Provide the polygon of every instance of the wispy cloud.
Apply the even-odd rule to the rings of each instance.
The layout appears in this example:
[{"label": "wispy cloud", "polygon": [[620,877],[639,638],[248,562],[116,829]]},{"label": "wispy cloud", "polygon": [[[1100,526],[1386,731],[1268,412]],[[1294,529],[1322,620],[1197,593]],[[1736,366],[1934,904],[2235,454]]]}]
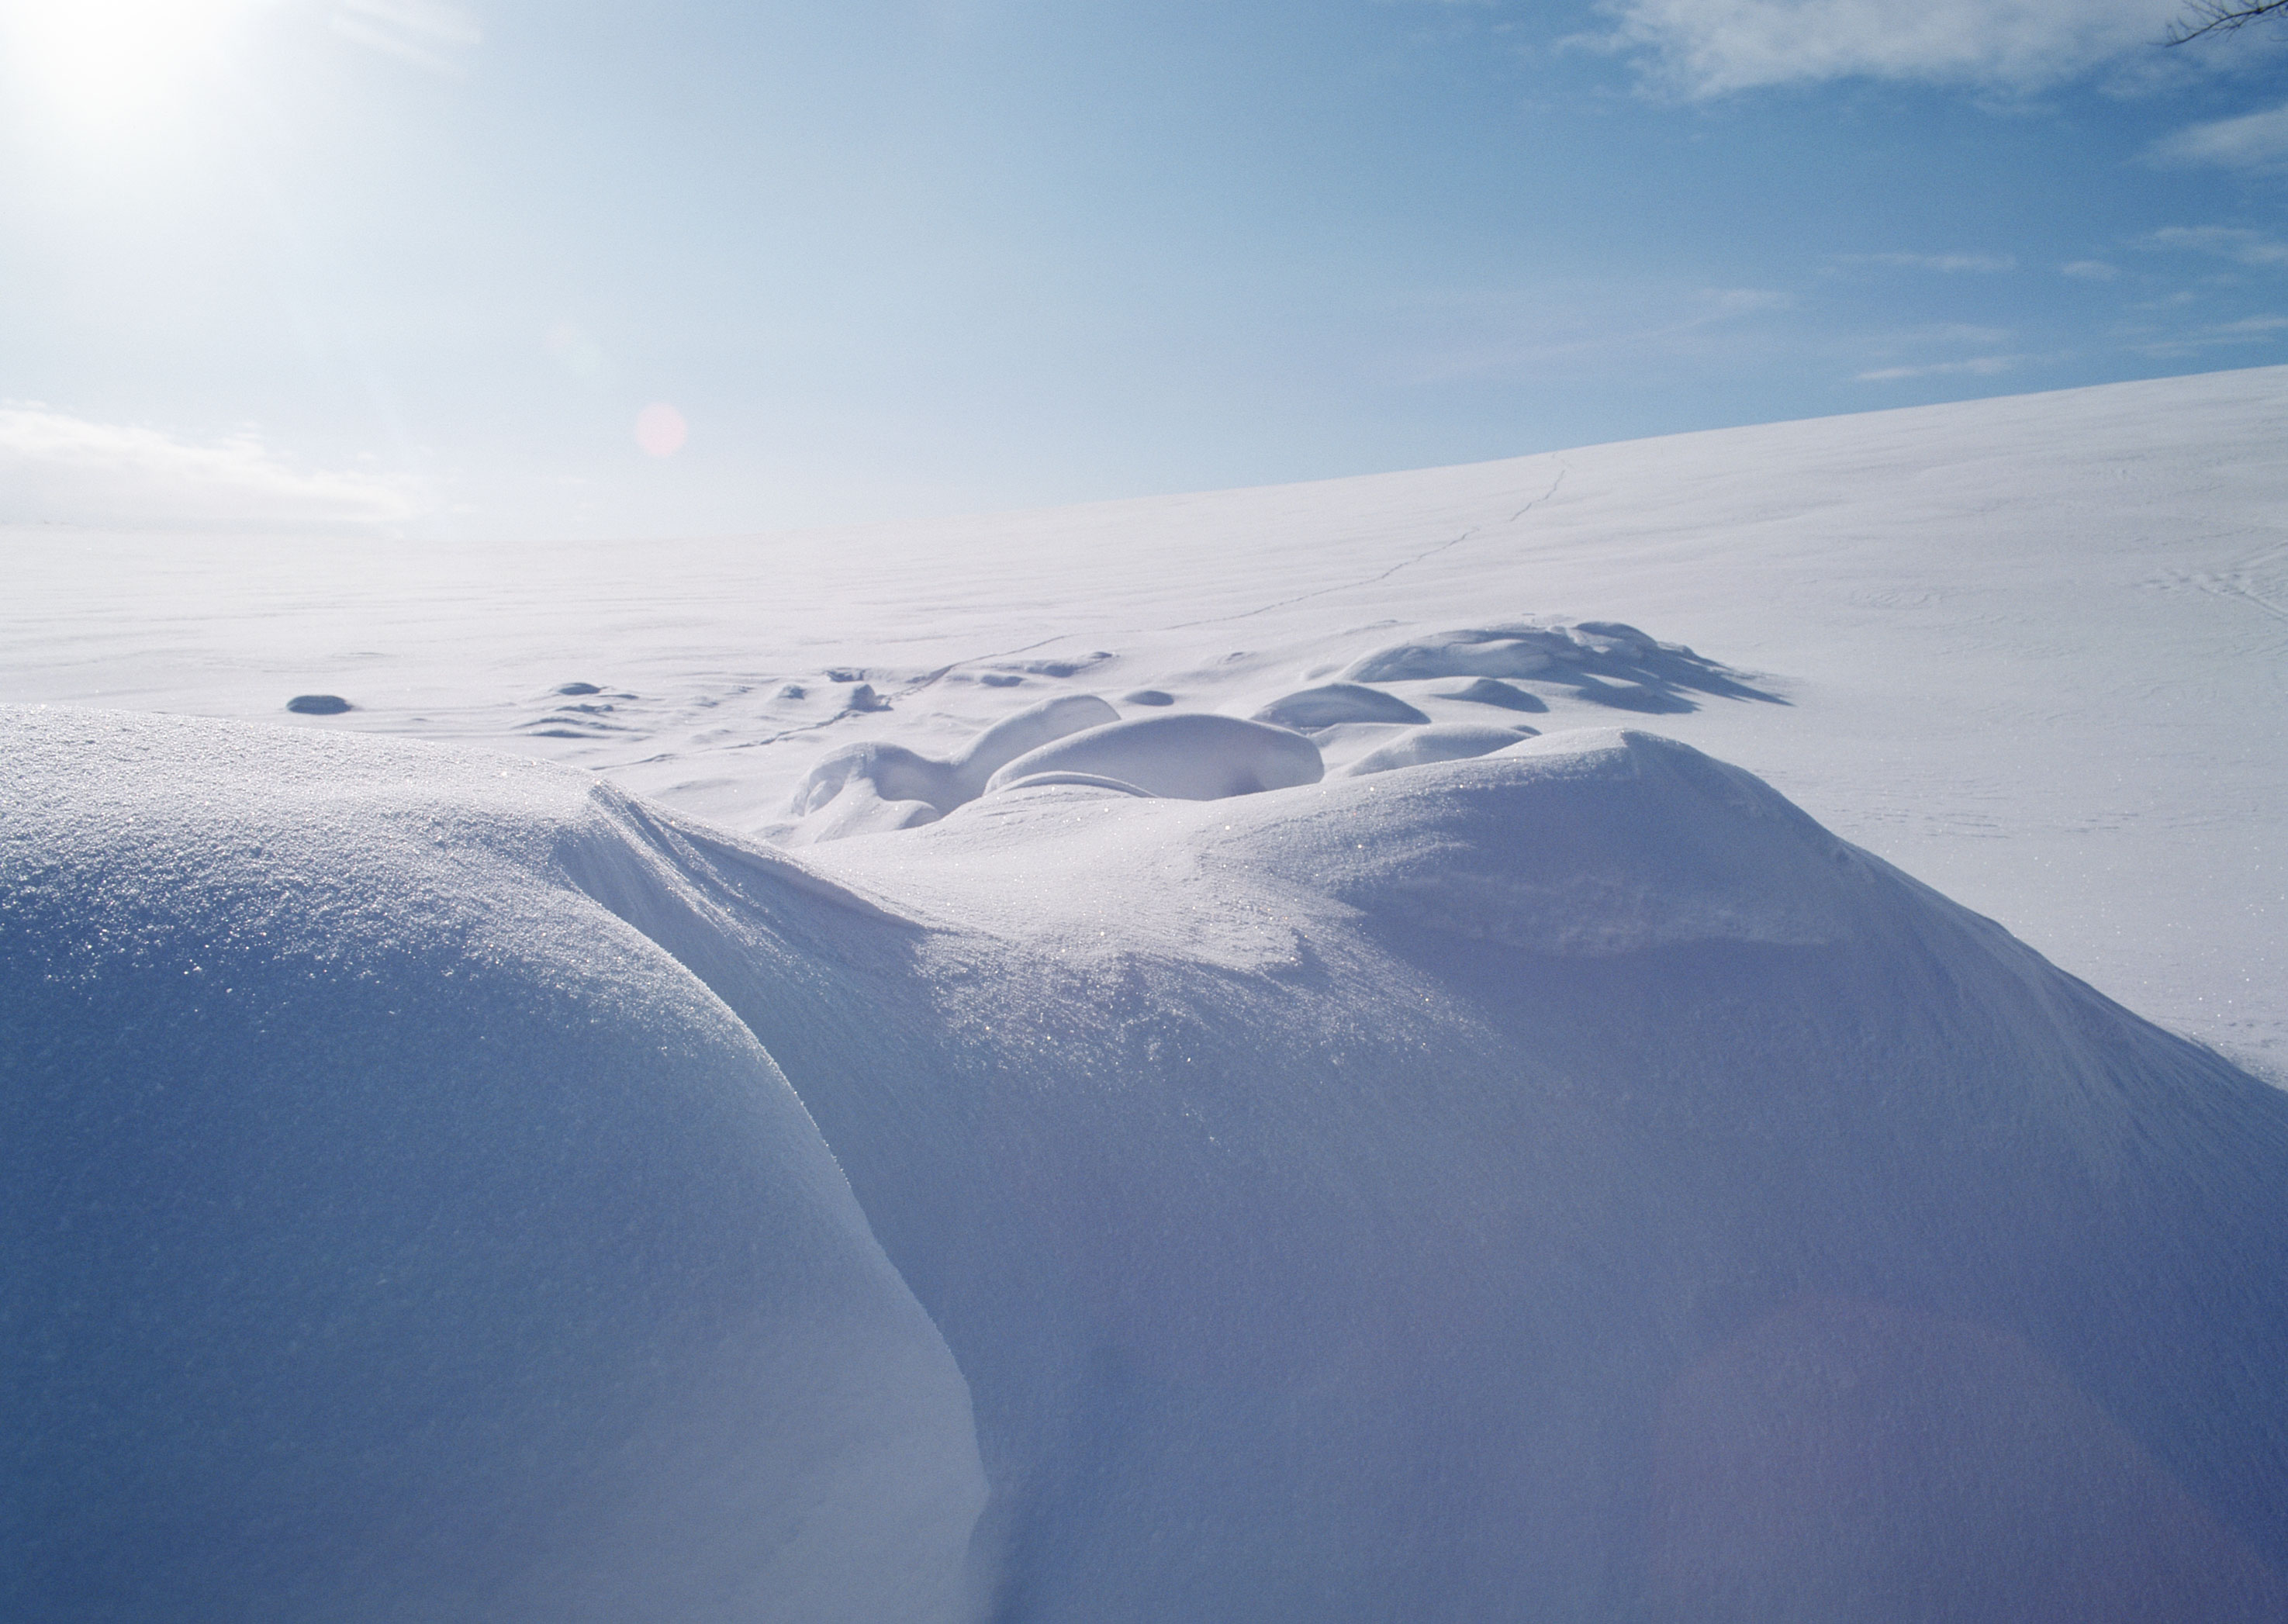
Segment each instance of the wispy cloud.
[{"label": "wispy cloud", "polygon": [[2059,267],[2062,274],[2080,280],[2097,281],[2108,281],[2117,279],[2120,273],[2117,267],[2107,262],[2096,260],[2078,260],[2067,263]]},{"label": "wispy cloud", "polygon": [[1915,365],[1900,365],[1858,372],[1857,382],[1884,382],[1948,375],[1992,376],[2011,370],[2029,360],[2028,356],[2014,355],[1992,355]]},{"label": "wispy cloud", "polygon": [[2288,105],[2270,110],[2193,125],[2157,142],[2148,155],[2157,162],[2181,165],[2212,165],[2267,170],[2288,166]]},{"label": "wispy cloud", "polygon": [[1836,255],[1832,263],[1842,265],[1872,265],[1933,271],[1942,273],[1999,273],[2015,270],[2017,263],[2014,256],[1978,252],[1940,254],[1900,252]]},{"label": "wispy cloud", "polygon": [[431,72],[457,76],[466,72],[469,60],[484,36],[473,14],[443,0],[342,0],[330,20],[335,32],[351,42]]},{"label": "wispy cloud", "polygon": [[2252,316],[2218,325],[2205,330],[2209,336],[2222,341],[2272,337],[2288,330],[2288,316],[2273,313]]},{"label": "wispy cloud", "polygon": [[2131,346],[2142,354],[2162,359],[2187,357],[2213,350],[2288,341],[2288,314],[2261,313],[2151,338]]},{"label": "wispy cloud", "polygon": [[1760,88],[1857,77],[2014,91],[2037,89],[2074,77],[2131,50],[2159,43],[2182,0],[1925,0],[1911,5],[1891,0],[1602,0],[1617,26],[1609,44],[1640,54],[1656,82],[1686,97],[1708,98]]},{"label": "wispy cloud", "polygon": [[98,423],[32,402],[0,406],[0,522],[47,522],[141,529],[195,529],[213,527],[315,528],[384,525],[413,518],[418,507],[403,480],[352,471],[298,471],[278,460],[251,430],[202,445],[148,427]]},{"label": "wispy cloud", "polygon": [[1418,384],[1509,375],[1633,352],[1682,357],[1764,329],[1758,319],[1791,309],[1795,296],[1779,289],[1704,288],[1689,290],[1573,290],[1565,294],[1506,292],[1446,295],[1419,301],[1413,313],[1415,324],[1432,330],[1400,366],[1406,381]]},{"label": "wispy cloud", "polygon": [[2237,227],[2207,226],[2192,227],[2165,227],[2142,239],[2141,246],[2165,250],[2198,252],[2252,267],[2288,267],[2288,244],[2257,231]]}]

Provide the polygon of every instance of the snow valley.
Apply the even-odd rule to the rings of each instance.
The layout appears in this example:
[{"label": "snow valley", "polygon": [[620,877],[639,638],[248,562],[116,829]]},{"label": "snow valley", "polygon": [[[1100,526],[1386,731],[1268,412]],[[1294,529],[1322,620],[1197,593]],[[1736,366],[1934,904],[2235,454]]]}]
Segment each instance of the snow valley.
[{"label": "snow valley", "polygon": [[12,1615],[152,1619],[2274,1619],[2288,1609],[2288,1123],[2283,796],[2288,478],[2276,456],[2288,374],[2261,371],[1687,437],[1416,474],[777,540],[483,552],[210,536],[12,536],[0,875],[12,1436],[4,1593]]}]

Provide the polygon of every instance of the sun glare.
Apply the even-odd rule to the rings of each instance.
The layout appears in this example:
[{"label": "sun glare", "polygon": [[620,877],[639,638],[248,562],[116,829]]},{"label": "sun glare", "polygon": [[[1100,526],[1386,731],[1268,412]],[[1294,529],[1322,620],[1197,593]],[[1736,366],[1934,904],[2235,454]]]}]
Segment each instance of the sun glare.
[{"label": "sun glare", "polygon": [[75,124],[108,131],[145,124],[173,105],[210,65],[234,24],[275,0],[0,0],[14,73],[21,87]]}]

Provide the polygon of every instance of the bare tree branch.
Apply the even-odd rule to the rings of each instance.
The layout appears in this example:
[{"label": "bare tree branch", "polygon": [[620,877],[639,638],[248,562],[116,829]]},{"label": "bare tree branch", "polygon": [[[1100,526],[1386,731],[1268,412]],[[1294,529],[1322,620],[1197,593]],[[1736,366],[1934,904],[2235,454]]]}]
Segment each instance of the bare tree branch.
[{"label": "bare tree branch", "polygon": [[2213,33],[2231,32],[2266,16],[2288,11],[2288,0],[2193,0],[2184,18],[2171,26],[2166,44],[2175,46]]}]

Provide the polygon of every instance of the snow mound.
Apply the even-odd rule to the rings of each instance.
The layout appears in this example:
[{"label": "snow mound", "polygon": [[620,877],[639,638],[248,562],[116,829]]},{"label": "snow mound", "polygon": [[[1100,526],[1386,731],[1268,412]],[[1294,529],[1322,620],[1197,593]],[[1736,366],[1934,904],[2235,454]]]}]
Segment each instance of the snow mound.
[{"label": "snow mound", "polygon": [[1561,630],[1522,627],[1514,629],[1467,629],[1450,631],[1380,648],[1353,661],[1343,676],[1355,684],[1465,676],[1526,677],[1550,671],[1561,661],[1577,661],[1580,651]]},{"label": "snow mound", "polygon": [[1120,721],[1075,733],[1030,751],[1001,766],[987,784],[991,792],[1020,788],[1029,780],[1078,775],[1110,780],[1151,796],[1212,800],[1315,782],[1324,772],[1320,754],[1309,740],[1291,730],[1211,713],[1182,713]]},{"label": "snow mound", "polygon": [[[673,865],[636,810],[581,773],[419,745],[157,717],[0,711],[9,766],[0,809],[0,1265],[11,1302],[0,1327],[9,1467],[0,1485],[0,1614],[19,1619],[383,1620],[902,1620],[954,1617],[959,1565],[982,1492],[965,1388],[943,1343],[886,1261],[808,1115],[754,1037],[695,977],[581,888],[655,889]],[[858,907],[806,874],[757,871],[829,909]]]},{"label": "snow mound", "polygon": [[1327,684],[1285,695],[1254,712],[1255,720],[1298,731],[1358,722],[1426,723],[1430,718],[1422,711],[1396,696],[1355,681]]},{"label": "snow mound", "polygon": [[798,785],[790,807],[797,821],[779,836],[783,844],[799,845],[859,834],[883,832],[928,823],[980,796],[997,770],[1057,738],[1118,720],[1118,712],[1094,694],[1056,696],[1019,711],[982,732],[952,759],[933,758],[904,746],[874,740],[843,748],[822,758]]},{"label": "snow mound", "polygon": [[1464,723],[1453,723],[1415,728],[1391,742],[1370,750],[1344,768],[1345,775],[1358,776],[1441,761],[1477,757],[1514,745],[1535,735],[1536,729]]},{"label": "snow mound", "polygon": [[965,1533],[967,1616],[1000,1620],[1861,1620],[2170,1617],[2253,1624],[2288,1614],[2288,1097],[2115,1006],[1983,920],[1836,837],[1755,777],[1654,734],[1593,729],[1405,771],[1182,799],[1236,762],[1316,765],[1310,740],[1222,715],[1171,715],[1077,732],[1005,763],[990,786],[1066,776],[1069,788],[985,796],[904,837],[776,852],[567,775],[358,738],[19,712],[0,746],[34,771],[6,786],[4,1180],[12,1373],[5,1598],[21,1616],[525,1617],[695,1617],[928,1616]]},{"label": "snow mound", "polygon": [[1097,650],[1087,654],[1075,657],[1044,657],[1023,661],[1003,661],[995,662],[992,669],[1003,673],[1040,676],[1061,679],[1074,677],[1116,657],[1111,651]]},{"label": "snow mound", "polygon": [[1455,701],[1490,705],[1532,713],[1545,713],[1549,707],[1542,699],[1496,678],[1479,677],[1462,688],[1436,694],[1433,697]]},{"label": "snow mound", "polygon": [[[1648,713],[1682,713],[1698,709],[1693,693],[1769,701],[1774,696],[1749,685],[1715,661],[1704,659],[1683,645],[1660,643],[1626,623],[1596,621],[1569,622],[1553,617],[1535,616],[1485,627],[1451,630],[1385,646],[1356,658],[1341,674],[1347,682],[1361,684],[1455,677],[1531,679],[1564,685],[1574,697],[1617,709]],[[1487,698],[1491,691],[1481,690],[1448,697]]]},{"label": "snow mound", "polygon": [[2060,974],[2002,931],[1831,836],[1754,777],[1654,735],[1606,731],[1537,739],[1497,755],[1216,802],[989,799],[904,843],[822,848],[827,869],[932,921],[932,936],[870,972],[833,1036],[821,995],[718,984],[778,1054],[971,1382],[996,1493],[980,1541],[1006,1618],[1709,1620],[2023,1618],[2044,1585],[2129,1616],[2252,1620],[2280,1615],[2287,1482],[2288,1100]]}]

